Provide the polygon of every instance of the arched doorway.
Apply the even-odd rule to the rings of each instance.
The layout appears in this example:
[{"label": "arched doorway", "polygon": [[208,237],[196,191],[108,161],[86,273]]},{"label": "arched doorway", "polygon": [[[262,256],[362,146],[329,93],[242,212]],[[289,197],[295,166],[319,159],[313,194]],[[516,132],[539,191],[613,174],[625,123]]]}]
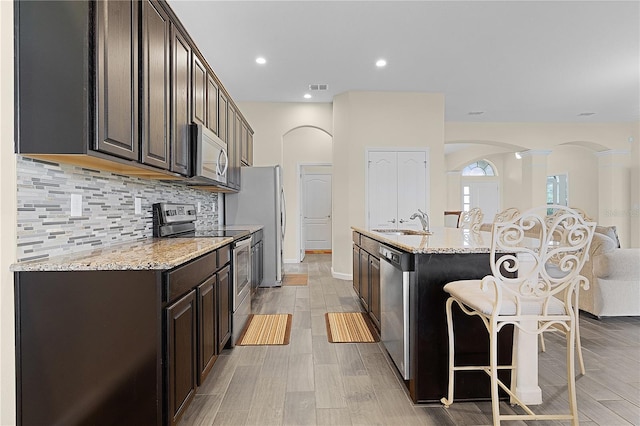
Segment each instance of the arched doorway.
[{"label": "arched doorway", "polygon": [[282,139],[283,147],[283,180],[284,190],[287,197],[286,211],[288,220],[283,247],[283,256],[285,263],[298,263],[304,258],[304,232],[303,201],[305,197],[305,188],[302,181],[302,172],[312,170],[314,166],[332,166],[332,136],[324,130],[313,126],[302,126],[293,129],[284,134]]}]

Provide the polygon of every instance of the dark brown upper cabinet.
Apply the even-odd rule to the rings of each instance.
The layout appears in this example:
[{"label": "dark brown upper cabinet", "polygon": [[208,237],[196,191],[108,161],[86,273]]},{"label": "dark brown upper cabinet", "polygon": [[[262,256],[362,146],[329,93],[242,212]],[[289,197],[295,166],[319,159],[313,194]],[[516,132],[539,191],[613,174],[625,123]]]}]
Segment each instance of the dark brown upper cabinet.
[{"label": "dark brown upper cabinet", "polygon": [[146,0],[142,2],[142,94],[142,116],[141,120],[142,128],[142,162],[146,164],[169,170],[170,146],[170,22],[168,15],[159,3]]},{"label": "dark brown upper cabinet", "polygon": [[190,94],[191,88],[191,47],[186,38],[173,24],[171,30],[171,46],[172,56],[171,60],[172,88],[172,118],[171,123],[172,127],[171,148],[172,153],[171,170],[189,176],[191,162],[190,137],[189,125],[191,124],[191,98]]},{"label": "dark brown upper cabinet", "polygon": [[[163,179],[190,177],[192,160],[189,126],[193,121],[204,125],[230,144],[228,150],[239,160],[242,154],[246,164],[252,164],[247,149],[236,151],[236,144],[248,144],[249,133],[237,129],[236,119],[245,120],[235,105],[232,122],[228,110],[233,103],[201,53],[165,0],[123,1],[53,1],[19,1],[14,3],[16,59],[15,98],[15,151],[22,155],[136,176]],[[219,189],[239,190],[239,185]]]},{"label": "dark brown upper cabinet", "polygon": [[139,154],[138,115],[138,51],[139,31],[138,24],[139,4],[135,2],[97,2],[96,7],[97,35],[96,40],[96,69],[97,73],[96,86],[97,131],[96,146],[97,150],[137,161]]},{"label": "dark brown upper cabinet", "polygon": [[192,119],[194,123],[200,124],[206,127],[214,133],[218,135],[218,96],[219,84],[211,71],[207,67],[202,59],[194,52],[192,56]]},{"label": "dark brown upper cabinet", "polygon": [[192,54],[192,116],[193,122],[207,127],[208,118],[207,109],[207,71],[201,59],[196,54]]},{"label": "dark brown upper cabinet", "polygon": [[210,130],[216,134],[218,134],[218,117],[219,111],[218,107],[219,99],[219,89],[220,85],[213,75],[209,74],[207,80],[207,126]]}]

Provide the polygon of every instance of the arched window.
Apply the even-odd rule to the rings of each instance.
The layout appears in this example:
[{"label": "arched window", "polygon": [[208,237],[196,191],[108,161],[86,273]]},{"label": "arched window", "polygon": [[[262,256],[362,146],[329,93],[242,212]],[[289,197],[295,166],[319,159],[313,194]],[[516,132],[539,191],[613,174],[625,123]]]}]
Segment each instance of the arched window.
[{"label": "arched window", "polygon": [[491,164],[484,160],[480,160],[466,166],[462,171],[462,176],[495,176],[495,173]]}]

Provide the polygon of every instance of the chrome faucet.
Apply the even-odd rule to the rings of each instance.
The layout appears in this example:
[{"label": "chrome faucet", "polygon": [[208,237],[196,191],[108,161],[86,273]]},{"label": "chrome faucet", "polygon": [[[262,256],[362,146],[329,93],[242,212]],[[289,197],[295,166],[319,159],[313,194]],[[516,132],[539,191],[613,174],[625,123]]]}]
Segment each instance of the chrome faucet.
[{"label": "chrome faucet", "polygon": [[429,232],[429,218],[428,214],[419,209],[417,210],[419,211],[415,213],[410,216],[411,221],[412,220],[418,218],[420,221],[424,232]]}]

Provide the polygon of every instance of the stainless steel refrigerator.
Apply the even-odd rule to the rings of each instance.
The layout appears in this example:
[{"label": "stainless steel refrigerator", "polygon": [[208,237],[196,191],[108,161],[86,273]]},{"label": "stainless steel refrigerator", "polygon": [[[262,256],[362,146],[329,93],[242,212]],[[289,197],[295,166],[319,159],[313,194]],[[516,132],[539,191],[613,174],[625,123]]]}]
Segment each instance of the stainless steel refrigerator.
[{"label": "stainless steel refrigerator", "polygon": [[264,246],[263,255],[264,278],[261,287],[268,287],[281,286],[282,282],[284,266],[283,257],[283,243],[286,225],[285,198],[282,183],[282,168],[278,165],[266,167],[241,167],[241,192],[225,194],[225,225],[263,225],[263,242]]}]

